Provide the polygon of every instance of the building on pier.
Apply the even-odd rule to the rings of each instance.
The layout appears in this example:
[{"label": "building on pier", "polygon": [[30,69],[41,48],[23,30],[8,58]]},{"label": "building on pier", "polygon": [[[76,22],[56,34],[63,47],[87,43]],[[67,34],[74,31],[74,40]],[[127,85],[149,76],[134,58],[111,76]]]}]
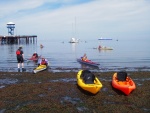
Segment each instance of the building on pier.
[{"label": "building on pier", "polygon": [[15,23],[11,22],[8,22],[7,25],[8,31],[8,35],[12,35],[10,36],[14,35],[14,33]]},{"label": "building on pier", "polygon": [[8,31],[8,35],[6,36],[0,35],[0,43],[3,44],[17,44],[21,43],[21,42],[29,44],[27,43],[37,43],[37,35],[14,35],[15,23],[11,22],[8,22],[7,25]]}]

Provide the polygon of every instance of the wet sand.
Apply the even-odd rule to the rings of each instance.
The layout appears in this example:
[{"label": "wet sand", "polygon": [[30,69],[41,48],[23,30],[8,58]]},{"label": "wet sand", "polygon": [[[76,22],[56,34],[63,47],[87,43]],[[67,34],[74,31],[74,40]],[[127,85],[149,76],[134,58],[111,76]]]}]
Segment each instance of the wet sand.
[{"label": "wet sand", "polygon": [[0,72],[0,113],[30,113],[30,112],[35,113],[74,113],[86,112],[91,113],[109,113],[107,112],[116,113],[137,113],[150,112],[150,72],[128,72],[128,74],[134,81],[136,85],[136,89],[128,96],[125,95],[121,92],[112,88],[111,83],[112,76],[114,72],[96,72],[94,73],[100,80],[103,85],[102,89],[95,95],[86,92],[77,86],[76,78],[77,72],[59,72],[55,73],[45,71],[34,74],[27,72],[20,73],[14,72]]}]

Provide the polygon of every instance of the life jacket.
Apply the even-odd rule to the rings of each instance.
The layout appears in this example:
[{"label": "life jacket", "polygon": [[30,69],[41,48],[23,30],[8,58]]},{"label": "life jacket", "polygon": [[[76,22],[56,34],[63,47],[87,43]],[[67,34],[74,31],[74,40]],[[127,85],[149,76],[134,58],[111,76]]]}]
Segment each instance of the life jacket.
[{"label": "life jacket", "polygon": [[38,54],[37,53],[33,53],[33,55],[31,56],[38,57]]},{"label": "life jacket", "polygon": [[20,50],[17,50],[16,53],[16,55],[20,55],[21,54]]},{"label": "life jacket", "polygon": [[48,63],[44,60],[42,60],[41,63],[42,65],[46,65]]}]

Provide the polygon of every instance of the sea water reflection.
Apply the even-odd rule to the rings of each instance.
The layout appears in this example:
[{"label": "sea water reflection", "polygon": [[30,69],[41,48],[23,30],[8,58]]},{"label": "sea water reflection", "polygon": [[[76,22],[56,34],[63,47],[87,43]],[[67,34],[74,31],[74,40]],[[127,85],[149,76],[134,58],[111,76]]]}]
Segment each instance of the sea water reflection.
[{"label": "sea water reflection", "polygon": [[[22,44],[23,46],[24,53],[25,57],[25,61],[24,63],[27,70],[27,72],[32,72],[32,71],[37,65],[33,62],[28,62],[27,59],[30,58],[35,51],[40,55],[45,57],[46,58],[50,61],[50,66],[48,70],[49,71],[55,72],[60,71],[77,71],[80,69],[88,69],[93,70],[97,72],[118,71],[120,70],[133,71],[150,71],[150,57],[149,59],[150,54],[149,50],[150,46],[147,41],[133,41],[125,40],[115,41],[115,40],[104,42],[99,42],[96,40],[90,40],[85,42],[83,41],[78,43],[74,43],[72,44],[64,41],[63,43],[60,41],[55,41],[45,40],[47,41],[42,40],[44,41],[39,41],[40,43],[34,44]],[[15,52],[18,48],[19,45],[11,45],[3,44],[5,45],[0,45],[0,49],[3,50],[0,61],[0,71],[9,72],[16,72],[17,70],[17,62]],[[99,68],[92,67],[88,65],[83,65],[77,62],[77,58],[79,58],[85,53],[86,53],[89,59],[100,64]],[[101,44],[102,45],[110,46],[108,47],[113,47],[113,50],[106,51],[100,51],[97,49],[92,49],[97,47]],[[45,47],[42,50],[40,47],[41,42]],[[140,46],[139,48],[139,43],[143,43],[141,48]],[[134,44],[135,48],[132,48]]]}]

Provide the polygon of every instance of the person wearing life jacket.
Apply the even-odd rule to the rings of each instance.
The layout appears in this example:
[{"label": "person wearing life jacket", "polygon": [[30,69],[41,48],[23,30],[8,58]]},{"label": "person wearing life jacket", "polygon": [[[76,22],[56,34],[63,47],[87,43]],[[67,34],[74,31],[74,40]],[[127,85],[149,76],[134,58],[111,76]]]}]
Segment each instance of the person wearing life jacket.
[{"label": "person wearing life jacket", "polygon": [[82,58],[83,61],[87,61],[88,59],[85,53]]},{"label": "person wearing life jacket", "polygon": [[47,67],[48,63],[48,60],[43,57],[42,58],[40,62],[40,65],[46,65]]},{"label": "person wearing life jacket", "polygon": [[16,50],[16,54],[18,65],[18,72],[20,72],[20,68],[22,65],[22,71],[25,71],[24,66],[24,54],[22,48],[22,47],[21,45],[17,51]]},{"label": "person wearing life jacket", "polygon": [[41,43],[40,46],[41,49],[44,47]]},{"label": "person wearing life jacket", "polygon": [[98,49],[101,49],[102,47],[103,46],[99,45]]},{"label": "person wearing life jacket", "polygon": [[32,56],[32,58],[38,58],[38,55],[35,51]]}]

